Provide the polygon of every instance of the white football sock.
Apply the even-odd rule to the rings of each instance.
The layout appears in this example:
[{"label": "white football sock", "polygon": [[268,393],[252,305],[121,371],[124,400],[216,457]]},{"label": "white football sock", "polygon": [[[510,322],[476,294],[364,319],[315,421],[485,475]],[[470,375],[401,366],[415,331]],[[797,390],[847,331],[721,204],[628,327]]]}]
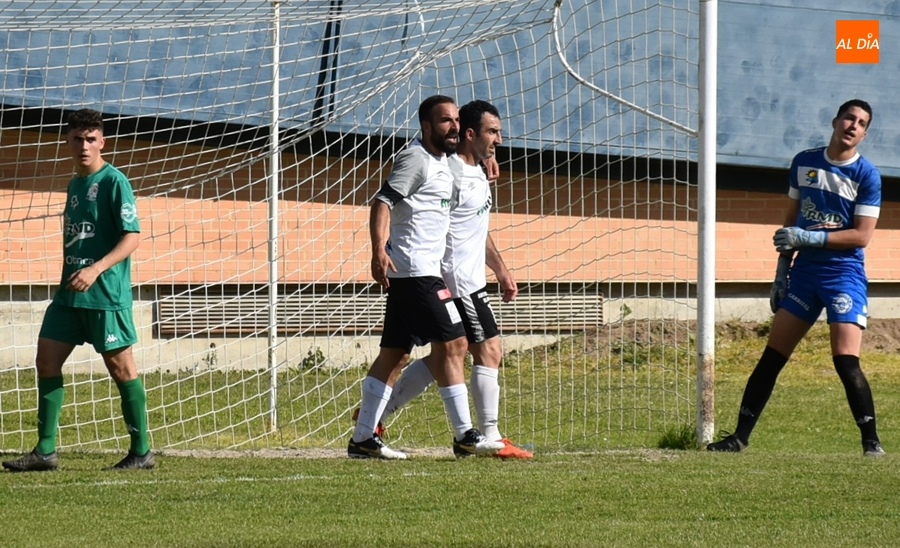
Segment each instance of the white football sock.
[{"label": "white football sock", "polygon": [[372,437],[378,420],[382,413],[392,392],[392,388],[372,377],[367,376],[362,383],[362,399],[358,419],[351,439],[356,442],[361,442]]},{"label": "white football sock", "polygon": [[444,404],[445,410],[455,432],[455,438],[457,441],[462,438],[465,433],[472,428],[471,417],[468,401],[468,391],[465,383],[444,387],[439,387],[439,391]]},{"label": "white football sock", "polygon": [[417,359],[406,367],[403,370],[398,380],[395,385],[385,408],[379,421],[386,425],[387,418],[397,410],[411,401],[416,397],[424,392],[431,383],[434,382],[434,378],[423,359]]},{"label": "white football sock", "polygon": [[472,369],[470,380],[476,414],[481,432],[487,439],[496,441],[503,438],[498,427],[500,387],[498,380],[499,370],[480,365],[475,365]]}]

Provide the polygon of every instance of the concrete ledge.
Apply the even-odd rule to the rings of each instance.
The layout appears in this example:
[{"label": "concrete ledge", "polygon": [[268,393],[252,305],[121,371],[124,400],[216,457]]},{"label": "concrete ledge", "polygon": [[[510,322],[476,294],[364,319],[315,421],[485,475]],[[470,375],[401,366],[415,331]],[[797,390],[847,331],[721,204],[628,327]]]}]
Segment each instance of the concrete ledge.
[{"label": "concrete ledge", "polygon": [[[146,298],[149,292],[139,291],[135,302],[135,319],[139,332],[139,341],[134,350],[139,369],[145,371],[257,370],[269,368],[266,337],[242,338],[213,337],[160,339],[155,337],[152,329],[155,300]],[[36,342],[44,312],[49,303],[49,293],[46,288],[9,288],[0,291],[0,369],[33,368]],[[331,337],[321,334],[297,335],[279,338],[271,360],[278,369],[305,368],[315,365],[330,368],[367,367],[378,354],[379,335],[362,335]],[[689,287],[683,296],[676,291],[661,297],[642,292],[621,292],[605,297],[603,316],[607,325],[624,320],[649,319],[696,320],[696,298]],[[718,283],[715,309],[718,321],[767,321],[771,316],[768,302],[769,282]],[[875,282],[870,284],[870,317],[884,319],[900,318],[900,283]],[[521,350],[554,342],[570,333],[555,331],[544,331],[540,333],[505,335],[504,351]],[[67,366],[78,372],[105,372],[102,360],[90,347],[82,346],[74,351]],[[427,353],[427,349],[417,349],[414,357]],[[324,363],[317,363],[316,356],[325,357]]]}]

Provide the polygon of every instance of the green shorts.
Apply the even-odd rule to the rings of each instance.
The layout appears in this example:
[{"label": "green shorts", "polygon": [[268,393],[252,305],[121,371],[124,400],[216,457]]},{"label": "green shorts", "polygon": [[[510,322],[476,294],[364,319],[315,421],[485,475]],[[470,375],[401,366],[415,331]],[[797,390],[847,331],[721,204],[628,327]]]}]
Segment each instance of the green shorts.
[{"label": "green shorts", "polygon": [[133,345],[138,341],[131,308],[113,311],[76,308],[51,303],[44,316],[39,336],[77,346],[88,342],[100,353]]}]

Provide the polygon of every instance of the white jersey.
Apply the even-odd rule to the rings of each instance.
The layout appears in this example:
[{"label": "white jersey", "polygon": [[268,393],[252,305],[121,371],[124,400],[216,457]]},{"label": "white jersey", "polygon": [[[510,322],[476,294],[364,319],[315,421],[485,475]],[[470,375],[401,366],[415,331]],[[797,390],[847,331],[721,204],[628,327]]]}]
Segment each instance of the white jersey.
[{"label": "white jersey", "polygon": [[385,250],[398,272],[388,271],[389,278],[403,278],[428,276],[441,277],[441,260],[445,250],[454,179],[446,156],[434,156],[421,146],[410,146],[396,156],[390,176],[374,197],[390,206],[390,236]]},{"label": "white jersey", "polygon": [[480,166],[470,166],[454,154],[450,159],[452,170],[457,177],[455,182],[458,195],[454,208],[450,211],[450,225],[445,253],[441,264],[442,276],[453,297],[464,297],[484,288],[486,284],[486,243],[489,226],[489,213],[492,206],[492,196],[488,181]]}]

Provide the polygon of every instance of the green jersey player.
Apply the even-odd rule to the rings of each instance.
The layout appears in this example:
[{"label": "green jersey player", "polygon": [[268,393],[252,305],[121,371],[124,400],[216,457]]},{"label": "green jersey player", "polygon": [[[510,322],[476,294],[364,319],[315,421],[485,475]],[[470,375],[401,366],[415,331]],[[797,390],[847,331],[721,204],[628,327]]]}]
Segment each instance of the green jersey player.
[{"label": "green jersey player", "polygon": [[121,395],[123,416],[131,439],[128,455],[109,469],[151,469],[156,463],[148,445],[146,395],[133,358],[132,346],[138,341],[132,313],[130,256],[139,244],[139,226],[132,187],[124,174],[103,160],[101,152],[105,144],[101,113],[90,109],[82,109],[69,116],[66,139],[75,165],[75,175],[69,182],[64,213],[63,240],[63,265],[61,279],[53,300],[45,313],[37,344],[36,366],[38,375],[38,443],[32,452],[18,459],[4,462],[3,467],[13,471],[44,471],[57,469],[56,437],[64,393],[62,369],[64,363],[76,346],[89,343],[99,352]]}]

